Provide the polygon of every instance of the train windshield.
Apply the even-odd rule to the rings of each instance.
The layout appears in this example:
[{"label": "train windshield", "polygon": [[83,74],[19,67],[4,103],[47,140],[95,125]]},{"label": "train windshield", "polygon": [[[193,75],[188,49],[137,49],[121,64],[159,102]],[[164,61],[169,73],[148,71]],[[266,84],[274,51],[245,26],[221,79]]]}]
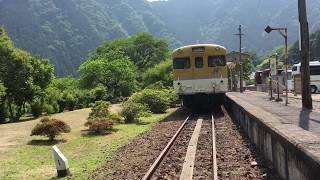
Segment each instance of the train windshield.
[{"label": "train windshield", "polygon": [[190,59],[189,57],[185,57],[183,58],[175,58],[173,61],[173,68],[176,69],[186,69],[190,68]]},{"label": "train windshield", "polygon": [[208,67],[214,67],[225,66],[226,64],[226,60],[225,56],[208,56]]}]

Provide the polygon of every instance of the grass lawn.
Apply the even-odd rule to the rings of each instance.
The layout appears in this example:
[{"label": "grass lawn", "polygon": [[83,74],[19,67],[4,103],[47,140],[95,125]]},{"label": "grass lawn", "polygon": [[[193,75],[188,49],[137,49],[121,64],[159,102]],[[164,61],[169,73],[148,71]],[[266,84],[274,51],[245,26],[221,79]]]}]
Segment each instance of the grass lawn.
[{"label": "grass lawn", "polygon": [[[66,156],[69,161],[70,169],[72,176],[67,178],[76,179],[87,179],[93,170],[97,168],[107,161],[117,149],[119,147],[129,142],[133,138],[151,128],[152,124],[161,120],[177,109],[170,109],[166,114],[157,114],[146,118],[142,118],[141,123],[137,124],[120,124],[114,126],[115,131],[111,134],[103,136],[88,136],[85,131],[85,127],[81,126],[71,126],[72,130],[71,133],[62,135],[57,139],[63,139],[67,142],[60,142],[58,146],[62,152]],[[0,179],[56,179],[56,172],[51,150],[51,145],[47,144],[46,138],[39,137],[35,137],[28,144],[22,145],[5,154],[7,155],[1,158],[0,165]]]}]

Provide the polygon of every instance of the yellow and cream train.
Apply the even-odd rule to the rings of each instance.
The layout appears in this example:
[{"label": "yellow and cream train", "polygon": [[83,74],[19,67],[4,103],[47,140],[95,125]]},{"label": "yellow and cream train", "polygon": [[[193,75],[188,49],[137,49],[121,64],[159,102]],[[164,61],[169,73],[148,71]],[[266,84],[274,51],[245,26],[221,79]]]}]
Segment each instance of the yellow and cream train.
[{"label": "yellow and cream train", "polygon": [[226,55],[227,51],[225,47],[219,45],[213,44],[197,44],[195,45],[190,45],[178,48],[174,50],[172,55],[173,67],[173,82],[174,88],[176,92],[183,101],[183,106],[187,106],[200,105],[198,104],[209,102],[210,104],[216,101],[221,100],[221,98],[228,89],[228,80],[226,60]]}]

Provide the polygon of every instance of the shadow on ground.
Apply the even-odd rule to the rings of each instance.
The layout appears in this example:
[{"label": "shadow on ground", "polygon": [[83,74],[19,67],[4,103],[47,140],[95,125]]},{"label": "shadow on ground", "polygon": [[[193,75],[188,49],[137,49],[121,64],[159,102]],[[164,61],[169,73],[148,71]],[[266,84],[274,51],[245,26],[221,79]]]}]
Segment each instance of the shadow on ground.
[{"label": "shadow on ground", "polygon": [[48,140],[32,140],[27,143],[28,145],[39,146],[51,146],[62,143],[64,143],[67,141],[64,139],[61,139],[52,141]]},{"label": "shadow on ground", "polygon": [[25,122],[30,121],[36,120],[40,117],[26,116],[24,118],[23,116],[20,120],[12,121],[7,120],[5,121],[0,121],[0,124],[13,124]]},{"label": "shadow on ground", "polygon": [[301,111],[299,117],[299,126],[305,130],[309,130],[310,118],[310,114],[312,111],[313,110],[304,109],[302,110]]},{"label": "shadow on ground", "polygon": [[119,131],[118,129],[113,129],[102,133],[98,133],[90,131],[87,129],[83,130],[81,130],[81,136],[86,137],[92,137],[103,136],[111,134],[111,133]]}]

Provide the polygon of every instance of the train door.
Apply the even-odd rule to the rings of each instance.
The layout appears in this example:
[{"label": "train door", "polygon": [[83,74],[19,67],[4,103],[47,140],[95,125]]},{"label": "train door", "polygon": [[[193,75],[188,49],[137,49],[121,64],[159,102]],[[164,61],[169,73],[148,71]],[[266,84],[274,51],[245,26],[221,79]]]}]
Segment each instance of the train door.
[{"label": "train door", "polygon": [[204,67],[204,56],[202,55],[196,55],[192,57],[193,62],[192,71],[193,82],[194,92],[202,93],[205,92],[205,87],[201,78],[203,77]]}]

